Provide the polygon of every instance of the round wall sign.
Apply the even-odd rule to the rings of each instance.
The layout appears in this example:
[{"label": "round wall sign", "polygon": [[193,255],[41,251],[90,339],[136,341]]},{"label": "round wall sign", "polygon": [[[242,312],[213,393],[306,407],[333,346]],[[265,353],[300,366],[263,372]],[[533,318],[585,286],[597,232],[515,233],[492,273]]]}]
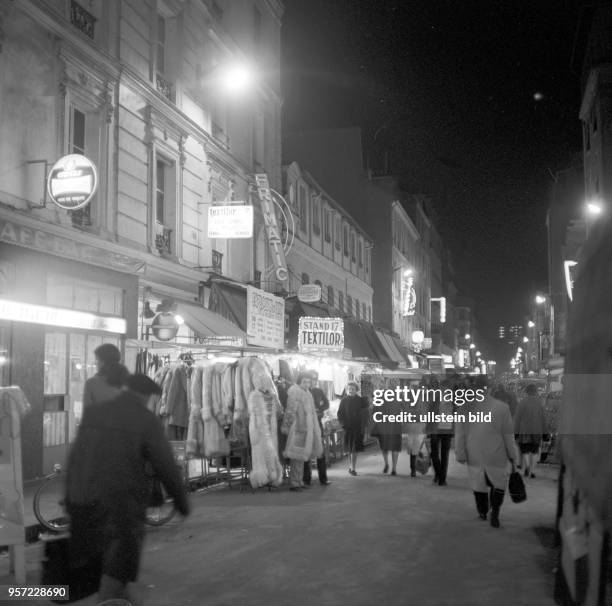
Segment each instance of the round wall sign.
[{"label": "round wall sign", "polygon": [[50,198],[59,207],[66,210],[77,210],[87,205],[91,200],[97,190],[98,182],[97,172],[94,164],[87,157],[77,154],[70,154],[59,159],[53,166],[48,176],[47,187]]},{"label": "round wall sign", "polygon": [[176,337],[179,329],[179,325],[173,313],[165,312],[161,312],[156,315],[151,324],[152,332],[157,339],[161,341],[169,341]]}]

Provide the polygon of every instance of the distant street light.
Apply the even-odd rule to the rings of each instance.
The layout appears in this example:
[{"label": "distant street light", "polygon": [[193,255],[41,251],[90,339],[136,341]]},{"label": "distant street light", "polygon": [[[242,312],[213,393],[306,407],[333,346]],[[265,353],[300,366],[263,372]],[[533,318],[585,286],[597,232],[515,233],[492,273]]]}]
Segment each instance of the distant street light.
[{"label": "distant street light", "polygon": [[523,351],[524,350],[520,347],[518,347],[517,350],[518,353],[522,353]]},{"label": "distant street light", "polygon": [[476,351],[475,354],[478,358],[479,357],[482,355],[480,351]]},{"label": "distant street light", "polygon": [[470,350],[471,349],[475,349],[476,345],[472,343],[472,344],[469,345]]},{"label": "distant street light", "polygon": [[540,295],[536,295],[535,299],[535,303],[539,305],[542,304],[546,302],[546,298],[544,296]]},{"label": "distant street light", "polygon": [[601,214],[603,210],[603,206],[599,200],[594,200],[586,203],[587,214],[591,216],[597,216]]},{"label": "distant street light", "polygon": [[469,334],[465,334],[464,338],[466,339],[464,340],[469,340],[471,339],[471,335]]},{"label": "distant street light", "polygon": [[529,342],[529,338],[525,336],[524,338],[523,336],[523,343],[527,343]]},{"label": "distant street light", "polygon": [[529,320],[527,324],[528,327],[531,328],[535,327],[535,323],[531,320]]}]

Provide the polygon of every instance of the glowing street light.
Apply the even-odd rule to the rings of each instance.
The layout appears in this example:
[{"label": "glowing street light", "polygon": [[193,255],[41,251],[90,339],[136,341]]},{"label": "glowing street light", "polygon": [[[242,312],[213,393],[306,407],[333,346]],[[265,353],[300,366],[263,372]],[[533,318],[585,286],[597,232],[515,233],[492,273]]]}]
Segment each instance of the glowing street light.
[{"label": "glowing street light", "polygon": [[527,343],[529,342],[529,338],[525,336],[524,338],[523,336],[523,343]]},{"label": "glowing street light", "polygon": [[535,303],[539,305],[542,304],[546,302],[546,298],[544,296],[540,295],[536,295],[535,299]]},{"label": "glowing street light", "polygon": [[475,354],[478,358],[479,357],[482,355],[480,351],[476,351]]},{"label": "glowing street light", "polygon": [[473,343],[469,345],[470,350],[471,349],[475,349],[476,345]]},{"label": "glowing street light", "polygon": [[593,200],[586,203],[586,210],[588,215],[595,217],[601,214],[603,210],[603,206],[599,200]]},{"label": "glowing street light", "polygon": [[237,62],[228,66],[220,67],[220,83],[222,87],[227,93],[234,94],[242,94],[252,89],[255,83],[256,75],[254,68],[249,64],[241,62]]},{"label": "glowing street light", "polygon": [[529,320],[527,324],[528,327],[531,328],[535,327],[535,323],[531,320]]},{"label": "glowing street light", "polygon": [[518,353],[522,353],[523,351],[524,350],[520,347],[518,347],[517,350]]},{"label": "glowing street light", "polygon": [[413,275],[413,270],[409,268],[403,272],[404,277],[409,277]]},{"label": "glowing street light", "polygon": [[464,338],[466,339],[464,340],[469,340],[471,339],[471,335],[469,334],[465,334]]}]

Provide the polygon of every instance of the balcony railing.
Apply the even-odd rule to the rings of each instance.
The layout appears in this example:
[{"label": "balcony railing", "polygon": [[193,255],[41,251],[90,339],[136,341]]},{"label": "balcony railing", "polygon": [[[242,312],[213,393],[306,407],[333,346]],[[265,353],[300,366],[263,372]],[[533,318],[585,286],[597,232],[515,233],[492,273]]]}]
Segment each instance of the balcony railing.
[{"label": "balcony railing", "polygon": [[172,254],[171,239],[172,230],[162,225],[157,224],[157,231],[155,239],[155,245],[157,249],[161,254],[168,255]]},{"label": "balcony railing", "polygon": [[174,103],[175,99],[174,90],[171,83],[158,73],[156,76],[156,87],[157,91],[164,95],[169,100]]},{"label": "balcony railing", "polygon": [[75,26],[92,39],[94,38],[94,31],[96,18],[90,13],[73,0],[71,2],[71,9],[70,16],[71,24]]}]

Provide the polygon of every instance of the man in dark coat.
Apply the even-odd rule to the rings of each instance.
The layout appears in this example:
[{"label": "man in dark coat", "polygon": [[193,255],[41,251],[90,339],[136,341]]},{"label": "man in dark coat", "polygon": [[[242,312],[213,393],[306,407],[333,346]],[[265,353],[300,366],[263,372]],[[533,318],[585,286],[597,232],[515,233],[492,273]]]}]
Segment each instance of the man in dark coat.
[{"label": "man in dark coat", "polygon": [[144,375],[133,375],[127,379],[126,388],[114,400],[93,404],[85,409],[78,434],[70,453],[68,465],[66,504],[71,520],[70,554],[73,566],[86,561],[100,561],[102,574],[99,592],[99,601],[127,597],[127,586],[137,578],[144,533],[144,519],[150,496],[150,480],[144,470],[148,464],[174,500],[175,507],[185,517],[190,511],[180,472],[159,420],[146,408],[150,396],[162,392],[156,383]]},{"label": "man in dark coat", "polygon": [[[318,385],[318,373],[315,371],[311,371],[310,374],[312,378],[312,386],[310,390],[314,400],[316,413],[320,428],[322,439],[324,432],[322,422],[322,418],[325,411],[329,409],[330,405],[329,401],[324,392]],[[319,481],[321,485],[328,485],[332,483],[327,478],[327,470],[325,452],[322,457],[317,458],[317,468]],[[312,479],[311,461],[305,461],[304,466],[303,483],[310,486]]]}]

